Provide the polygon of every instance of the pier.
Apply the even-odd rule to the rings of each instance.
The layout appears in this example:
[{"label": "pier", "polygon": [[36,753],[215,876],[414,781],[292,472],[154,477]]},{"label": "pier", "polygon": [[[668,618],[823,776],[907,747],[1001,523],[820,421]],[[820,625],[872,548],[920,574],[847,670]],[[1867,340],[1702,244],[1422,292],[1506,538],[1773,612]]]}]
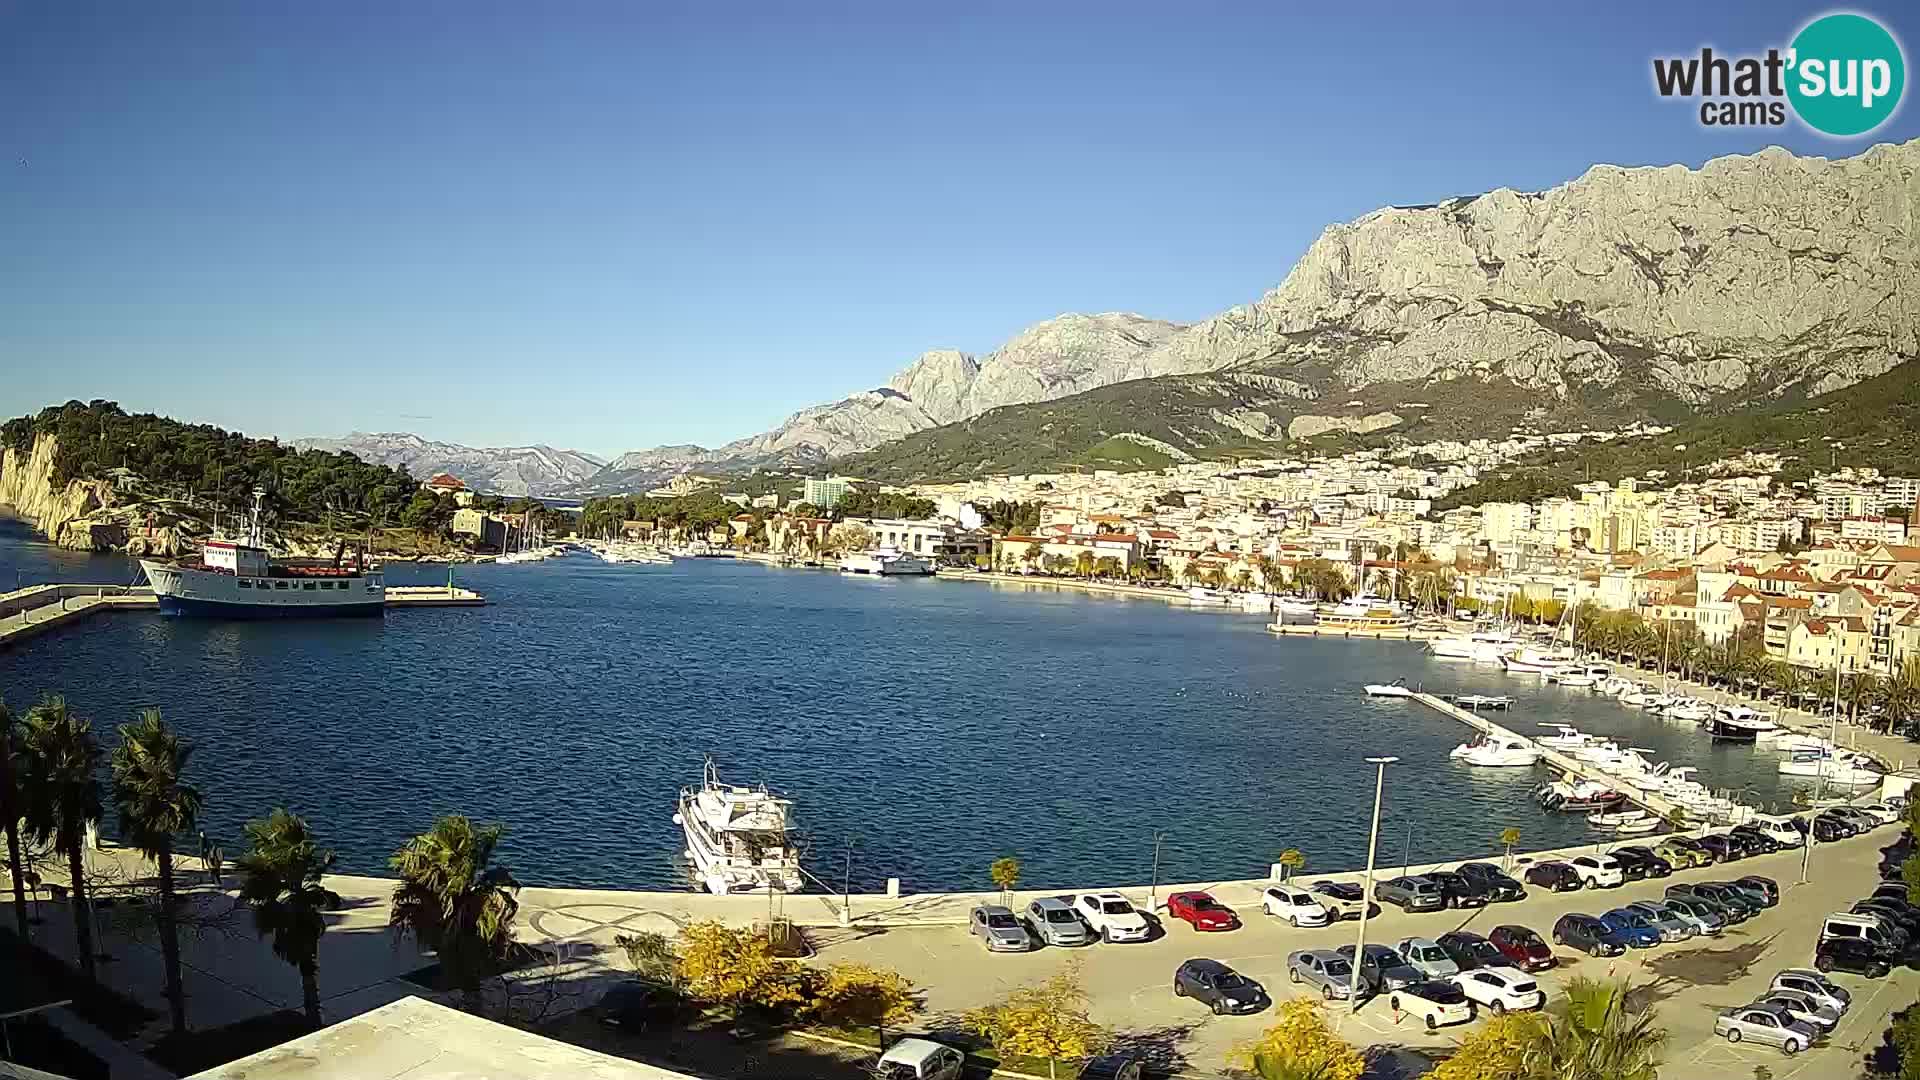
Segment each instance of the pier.
[{"label": "pier", "polygon": [[[91,584],[52,584],[32,586],[0,594],[0,648],[7,648],[52,629],[81,620],[97,612],[121,610],[157,611],[159,603],[150,586]],[[387,608],[478,607],[488,602],[484,595],[469,589],[447,586],[390,586],[384,591]]]},{"label": "pier", "polygon": [[1386,629],[1350,628],[1323,626],[1313,623],[1290,624],[1286,623],[1270,623],[1265,626],[1266,631],[1277,636],[1333,637],[1384,640],[1427,641],[1444,635],[1442,631],[1424,630],[1408,627]]},{"label": "pier", "polygon": [[1411,698],[1488,736],[1518,740],[1540,751],[1547,763],[1573,777],[1602,783],[1626,796],[1629,801],[1665,819],[1681,809],[1678,804],[1660,794],[1642,789],[1624,778],[1604,771],[1589,763],[1581,761],[1550,747],[1542,746],[1534,739],[1517,733],[1484,715],[1461,708],[1433,694],[1417,692]]}]

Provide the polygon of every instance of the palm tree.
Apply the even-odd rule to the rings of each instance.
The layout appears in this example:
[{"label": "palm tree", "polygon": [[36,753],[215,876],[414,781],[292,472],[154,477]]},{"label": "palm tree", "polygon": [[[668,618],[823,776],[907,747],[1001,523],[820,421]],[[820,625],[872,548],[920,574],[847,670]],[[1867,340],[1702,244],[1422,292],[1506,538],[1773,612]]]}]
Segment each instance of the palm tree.
[{"label": "palm tree", "polygon": [[1547,1037],[1528,1051],[1531,1075],[1556,1077],[1562,1080],[1653,1080],[1658,1074],[1658,1052],[1667,1037],[1650,1012],[1629,1013],[1626,1006],[1627,988],[1623,982],[1603,982],[1577,976],[1569,981],[1564,991],[1565,1015],[1552,1024]]},{"label": "palm tree", "polygon": [[468,1011],[479,1013],[479,984],[505,955],[518,905],[515,893],[519,885],[506,868],[488,865],[505,828],[498,825],[476,825],[463,815],[443,815],[428,832],[416,836],[394,854],[389,863],[402,879],[393,896],[389,925],[403,936],[410,934],[437,952],[446,980],[461,991]]},{"label": "palm tree", "polygon": [[21,812],[17,796],[15,776],[17,766],[15,746],[17,739],[13,714],[0,700],[0,826],[4,826],[7,848],[8,868],[11,876],[14,906],[20,939],[25,942],[29,935],[29,919],[25,895],[25,864],[22,857],[19,830]]},{"label": "palm tree", "polygon": [[137,722],[120,727],[121,744],[114,749],[111,760],[114,792],[121,829],[131,844],[156,862],[158,870],[160,894],[158,918],[172,1028],[177,1035],[186,1033],[185,1001],[175,915],[173,838],[194,829],[202,801],[200,791],[181,780],[193,749],[165,723],[158,708],[145,709]]},{"label": "palm tree", "polygon": [[92,924],[87,910],[83,850],[87,824],[100,818],[102,807],[97,771],[103,753],[91,732],[89,722],[74,715],[62,695],[47,695],[27,713],[22,735],[21,812],[30,837],[36,844],[52,843],[68,857],[77,953],[84,974],[91,981],[96,977]]},{"label": "palm tree", "polygon": [[267,818],[246,823],[245,829],[251,849],[236,862],[241,878],[240,898],[251,906],[258,935],[271,938],[273,953],[297,969],[301,975],[306,1019],[316,1028],[321,1025],[320,1000],[317,984],[317,954],[319,941],[326,928],[324,913],[340,905],[340,897],[322,886],[322,877],[334,863],[334,852],[318,848],[305,821],[284,808],[275,808]]}]

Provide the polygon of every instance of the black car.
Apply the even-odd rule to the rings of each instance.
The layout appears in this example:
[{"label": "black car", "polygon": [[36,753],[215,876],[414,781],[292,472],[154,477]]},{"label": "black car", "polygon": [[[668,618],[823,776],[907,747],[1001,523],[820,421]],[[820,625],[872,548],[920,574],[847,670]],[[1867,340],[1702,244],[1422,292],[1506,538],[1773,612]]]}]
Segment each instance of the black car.
[{"label": "black car", "polygon": [[1734,906],[1690,883],[1682,883],[1667,887],[1663,895],[1670,898],[1677,897],[1709,905],[1721,915],[1729,925],[1745,922],[1754,914],[1755,909],[1752,905],[1744,903]]},{"label": "black car", "polygon": [[1583,885],[1578,874],[1572,866],[1563,862],[1549,861],[1535,864],[1526,870],[1523,879],[1526,884],[1542,886],[1554,892],[1579,890]]},{"label": "black car", "polygon": [[1486,906],[1490,899],[1486,889],[1476,882],[1455,872],[1439,871],[1428,873],[1425,877],[1439,886],[1445,905],[1454,909],[1482,907]]},{"label": "black car", "polygon": [[1750,854],[1765,854],[1780,851],[1781,847],[1779,842],[1751,825],[1739,825],[1729,830],[1729,836],[1743,842],[1748,848]]},{"label": "black car", "polygon": [[1861,830],[1858,822],[1844,815],[1837,814],[1829,810],[1820,812],[1814,820],[1816,838],[1819,838],[1820,827],[1824,822],[1829,827],[1828,831],[1838,834],[1836,838],[1844,838],[1858,835]]},{"label": "black car", "polygon": [[1376,885],[1375,896],[1381,903],[1393,903],[1407,911],[1427,911],[1443,909],[1446,902],[1438,885],[1421,874],[1394,878]]},{"label": "black car", "polygon": [[1140,1059],[1128,1053],[1109,1053],[1088,1060],[1081,1069],[1080,1080],[1141,1080],[1143,1067]]},{"label": "black car", "polygon": [[684,999],[669,990],[639,981],[625,981],[607,990],[590,1012],[602,1025],[629,1030],[645,1030],[651,1027],[674,1024],[676,1013],[684,1006]]},{"label": "black car", "polygon": [[1920,939],[1920,913],[1908,906],[1898,906],[1894,903],[1884,899],[1868,898],[1854,905],[1851,910],[1855,913],[1878,915],[1890,922],[1906,935],[1909,940]]},{"label": "black car", "polygon": [[1748,917],[1759,914],[1766,905],[1760,900],[1741,889],[1734,888],[1724,883],[1708,882],[1694,885],[1694,895],[1703,896],[1716,902],[1729,909],[1738,908],[1744,910]]},{"label": "black car", "polygon": [[1512,966],[1512,961],[1486,938],[1478,934],[1467,931],[1451,931],[1440,936],[1436,942],[1442,949],[1463,971],[1496,966]]},{"label": "black car", "polygon": [[1271,1002],[1263,987],[1218,961],[1195,957],[1186,961],[1177,968],[1173,978],[1173,991],[1176,996],[1191,998],[1210,1007],[1216,1015],[1254,1013],[1266,1008]]},{"label": "black car", "polygon": [[1700,837],[1696,843],[1697,847],[1709,853],[1715,863],[1725,863],[1743,858],[1746,854],[1744,847],[1724,834],[1707,834]]},{"label": "black car", "polygon": [[1904,881],[1885,881],[1876,887],[1872,895],[1874,898],[1891,899],[1911,907],[1910,892],[1909,888]]},{"label": "black car", "polygon": [[1571,913],[1560,918],[1553,927],[1552,938],[1555,943],[1579,949],[1595,956],[1620,956],[1626,951],[1627,945],[1618,934],[1611,930],[1599,919],[1587,914]]},{"label": "black car", "polygon": [[1822,813],[1814,818],[1810,827],[1810,834],[1814,841],[1822,843],[1835,842],[1852,835],[1850,829],[1841,819]]},{"label": "black car", "polygon": [[1777,906],[1780,898],[1780,888],[1775,880],[1759,875],[1747,875],[1737,879],[1733,883],[1761,896],[1767,907]]},{"label": "black car", "polygon": [[1630,856],[1622,857],[1618,851],[1608,853],[1613,859],[1621,873],[1622,881],[1627,882],[1643,880],[1647,877],[1647,867],[1645,863]]},{"label": "black car", "polygon": [[1626,868],[1637,862],[1643,869],[1642,878],[1663,878],[1672,874],[1674,868],[1668,861],[1653,853],[1651,849],[1643,846],[1627,846],[1614,849],[1610,853],[1616,861]]},{"label": "black car", "polygon": [[1517,901],[1525,898],[1526,892],[1521,883],[1491,863],[1477,862],[1460,865],[1454,872],[1479,884],[1486,892],[1491,902],[1502,902]]},{"label": "black car", "polygon": [[1819,943],[1815,957],[1815,967],[1823,973],[1838,970],[1858,973],[1873,978],[1881,978],[1889,973],[1897,957],[1862,939],[1835,938]]}]

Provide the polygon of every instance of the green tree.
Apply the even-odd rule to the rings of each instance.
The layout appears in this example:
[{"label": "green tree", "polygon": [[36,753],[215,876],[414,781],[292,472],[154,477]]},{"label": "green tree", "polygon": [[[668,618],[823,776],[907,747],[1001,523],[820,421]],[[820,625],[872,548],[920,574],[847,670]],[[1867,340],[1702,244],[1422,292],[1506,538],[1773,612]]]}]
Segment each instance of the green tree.
[{"label": "green tree", "polygon": [[906,1024],[922,1011],[925,1002],[911,982],[896,972],[860,964],[842,964],[830,965],[812,986],[805,1013],[814,1021],[845,1029],[876,1028],[880,1049],[886,1049],[886,1028]]},{"label": "green tree", "polygon": [[7,847],[7,854],[18,933],[23,942],[29,938],[29,919],[25,890],[26,868],[20,841],[19,823],[22,813],[16,779],[20,766],[16,749],[20,742],[14,717],[4,702],[0,700],[0,828],[4,829]]},{"label": "green tree", "polygon": [[1366,1069],[1365,1059],[1359,1050],[1341,1038],[1329,1025],[1324,1014],[1312,1001],[1300,997],[1280,1002],[1275,1009],[1276,1023],[1270,1027],[1251,1045],[1243,1048],[1236,1056],[1262,1080],[1360,1080]]},{"label": "green tree", "polygon": [[1074,570],[1076,574],[1084,578],[1090,578],[1093,574],[1096,563],[1096,558],[1091,551],[1080,551],[1074,558]]},{"label": "green tree", "polygon": [[1277,862],[1283,869],[1283,880],[1289,880],[1306,865],[1306,856],[1299,848],[1289,847],[1279,853]]},{"label": "green tree", "polygon": [[1036,985],[1018,988],[997,1003],[967,1013],[966,1026],[988,1039],[1003,1061],[1011,1056],[1045,1059],[1051,1077],[1057,1077],[1059,1060],[1080,1061],[1098,1052],[1109,1041],[1108,1033],[1089,1017],[1089,998],[1081,982],[1077,961],[1066,970]]},{"label": "green tree", "polygon": [[410,935],[436,952],[449,988],[460,989],[467,1011],[480,1012],[480,982],[499,968],[511,941],[511,925],[518,911],[517,883],[506,868],[491,865],[493,853],[505,830],[501,825],[477,825],[462,815],[442,815],[428,831],[412,838],[391,857],[390,864],[402,881],[394,890],[389,925],[403,937]]},{"label": "green tree", "polygon": [[1512,860],[1512,850],[1521,841],[1521,832],[1516,828],[1510,826],[1502,830],[1498,838],[1499,843],[1503,846],[1504,852],[1503,863],[1510,868]]},{"label": "green tree", "polygon": [[1112,578],[1122,576],[1122,565],[1119,558],[1115,556],[1102,556],[1096,560],[1093,573],[1102,578]]},{"label": "green tree", "polygon": [[616,934],[614,944],[624,951],[637,977],[651,984],[679,992],[684,989],[685,980],[677,953],[665,935],[649,931],[639,931],[634,933]]},{"label": "green tree", "polygon": [[1016,889],[1022,873],[1022,865],[1018,857],[1006,856],[995,860],[989,868],[990,878],[1002,894],[1003,899],[1010,895],[1012,891]]},{"label": "green tree", "polygon": [[236,861],[241,880],[240,899],[250,906],[257,934],[270,939],[273,953],[300,973],[307,1021],[317,1028],[322,1022],[317,978],[319,942],[326,929],[325,913],[340,906],[341,898],[323,885],[323,877],[334,863],[334,852],[319,848],[306,822],[283,807],[274,809],[266,818],[247,822],[245,829],[251,848]]},{"label": "green tree", "polygon": [[137,721],[119,728],[121,741],[110,757],[114,793],[122,834],[157,866],[160,893],[157,922],[163,957],[172,1032],[184,1035],[187,1029],[177,925],[173,847],[174,837],[194,830],[202,803],[201,792],[183,779],[193,747],[165,723],[157,707],[144,710]]},{"label": "green tree", "polygon": [[67,856],[70,880],[70,904],[80,965],[89,981],[95,978],[94,941],[87,894],[83,851],[87,823],[99,820],[102,810],[98,770],[103,755],[89,722],[74,715],[63,696],[49,694],[27,712],[21,738],[24,760],[21,781],[21,811],[28,834],[35,844],[51,844]]},{"label": "green tree", "polygon": [[680,965],[690,993],[698,999],[728,1006],[736,1016],[748,1005],[772,1010],[801,1003],[802,967],[777,955],[766,932],[737,929],[712,920],[689,925],[681,932]]},{"label": "green tree", "polygon": [[1534,1074],[1567,1080],[1657,1080],[1659,1053],[1667,1038],[1651,1011],[1629,1012],[1627,988],[1624,982],[1605,982],[1576,975],[1563,990],[1564,1014],[1553,1022],[1547,1039],[1529,1055]]}]

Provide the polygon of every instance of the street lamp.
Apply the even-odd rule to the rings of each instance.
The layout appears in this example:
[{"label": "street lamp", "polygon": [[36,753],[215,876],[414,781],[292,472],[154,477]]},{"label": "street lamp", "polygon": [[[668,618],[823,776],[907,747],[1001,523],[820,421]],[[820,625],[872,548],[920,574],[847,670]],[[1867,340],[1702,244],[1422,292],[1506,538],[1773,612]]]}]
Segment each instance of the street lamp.
[{"label": "street lamp", "polygon": [[1801,885],[1810,882],[1810,862],[1815,839],[1812,822],[1820,812],[1819,803],[1823,800],[1828,772],[1836,760],[1831,756],[1833,748],[1837,748],[1837,728],[1841,702],[1841,682],[1842,666],[1840,658],[1836,656],[1835,665],[1834,698],[1828,741],[1829,747],[1817,761],[1817,777],[1815,793],[1810,809],[1808,829],[1804,840]]},{"label": "street lamp", "polygon": [[1360,1003],[1358,988],[1363,964],[1366,926],[1373,900],[1375,859],[1377,847],[1384,782],[1384,771],[1386,766],[1399,760],[1396,756],[1383,756],[1364,759],[1377,766],[1376,791],[1371,822],[1366,874],[1349,989],[1350,1012],[1357,1013]]},{"label": "street lamp", "polygon": [[1149,911],[1155,910],[1157,903],[1157,888],[1161,849],[1165,833],[1157,830],[1153,835],[1154,847],[1153,852],[1152,875],[1150,888]]}]

